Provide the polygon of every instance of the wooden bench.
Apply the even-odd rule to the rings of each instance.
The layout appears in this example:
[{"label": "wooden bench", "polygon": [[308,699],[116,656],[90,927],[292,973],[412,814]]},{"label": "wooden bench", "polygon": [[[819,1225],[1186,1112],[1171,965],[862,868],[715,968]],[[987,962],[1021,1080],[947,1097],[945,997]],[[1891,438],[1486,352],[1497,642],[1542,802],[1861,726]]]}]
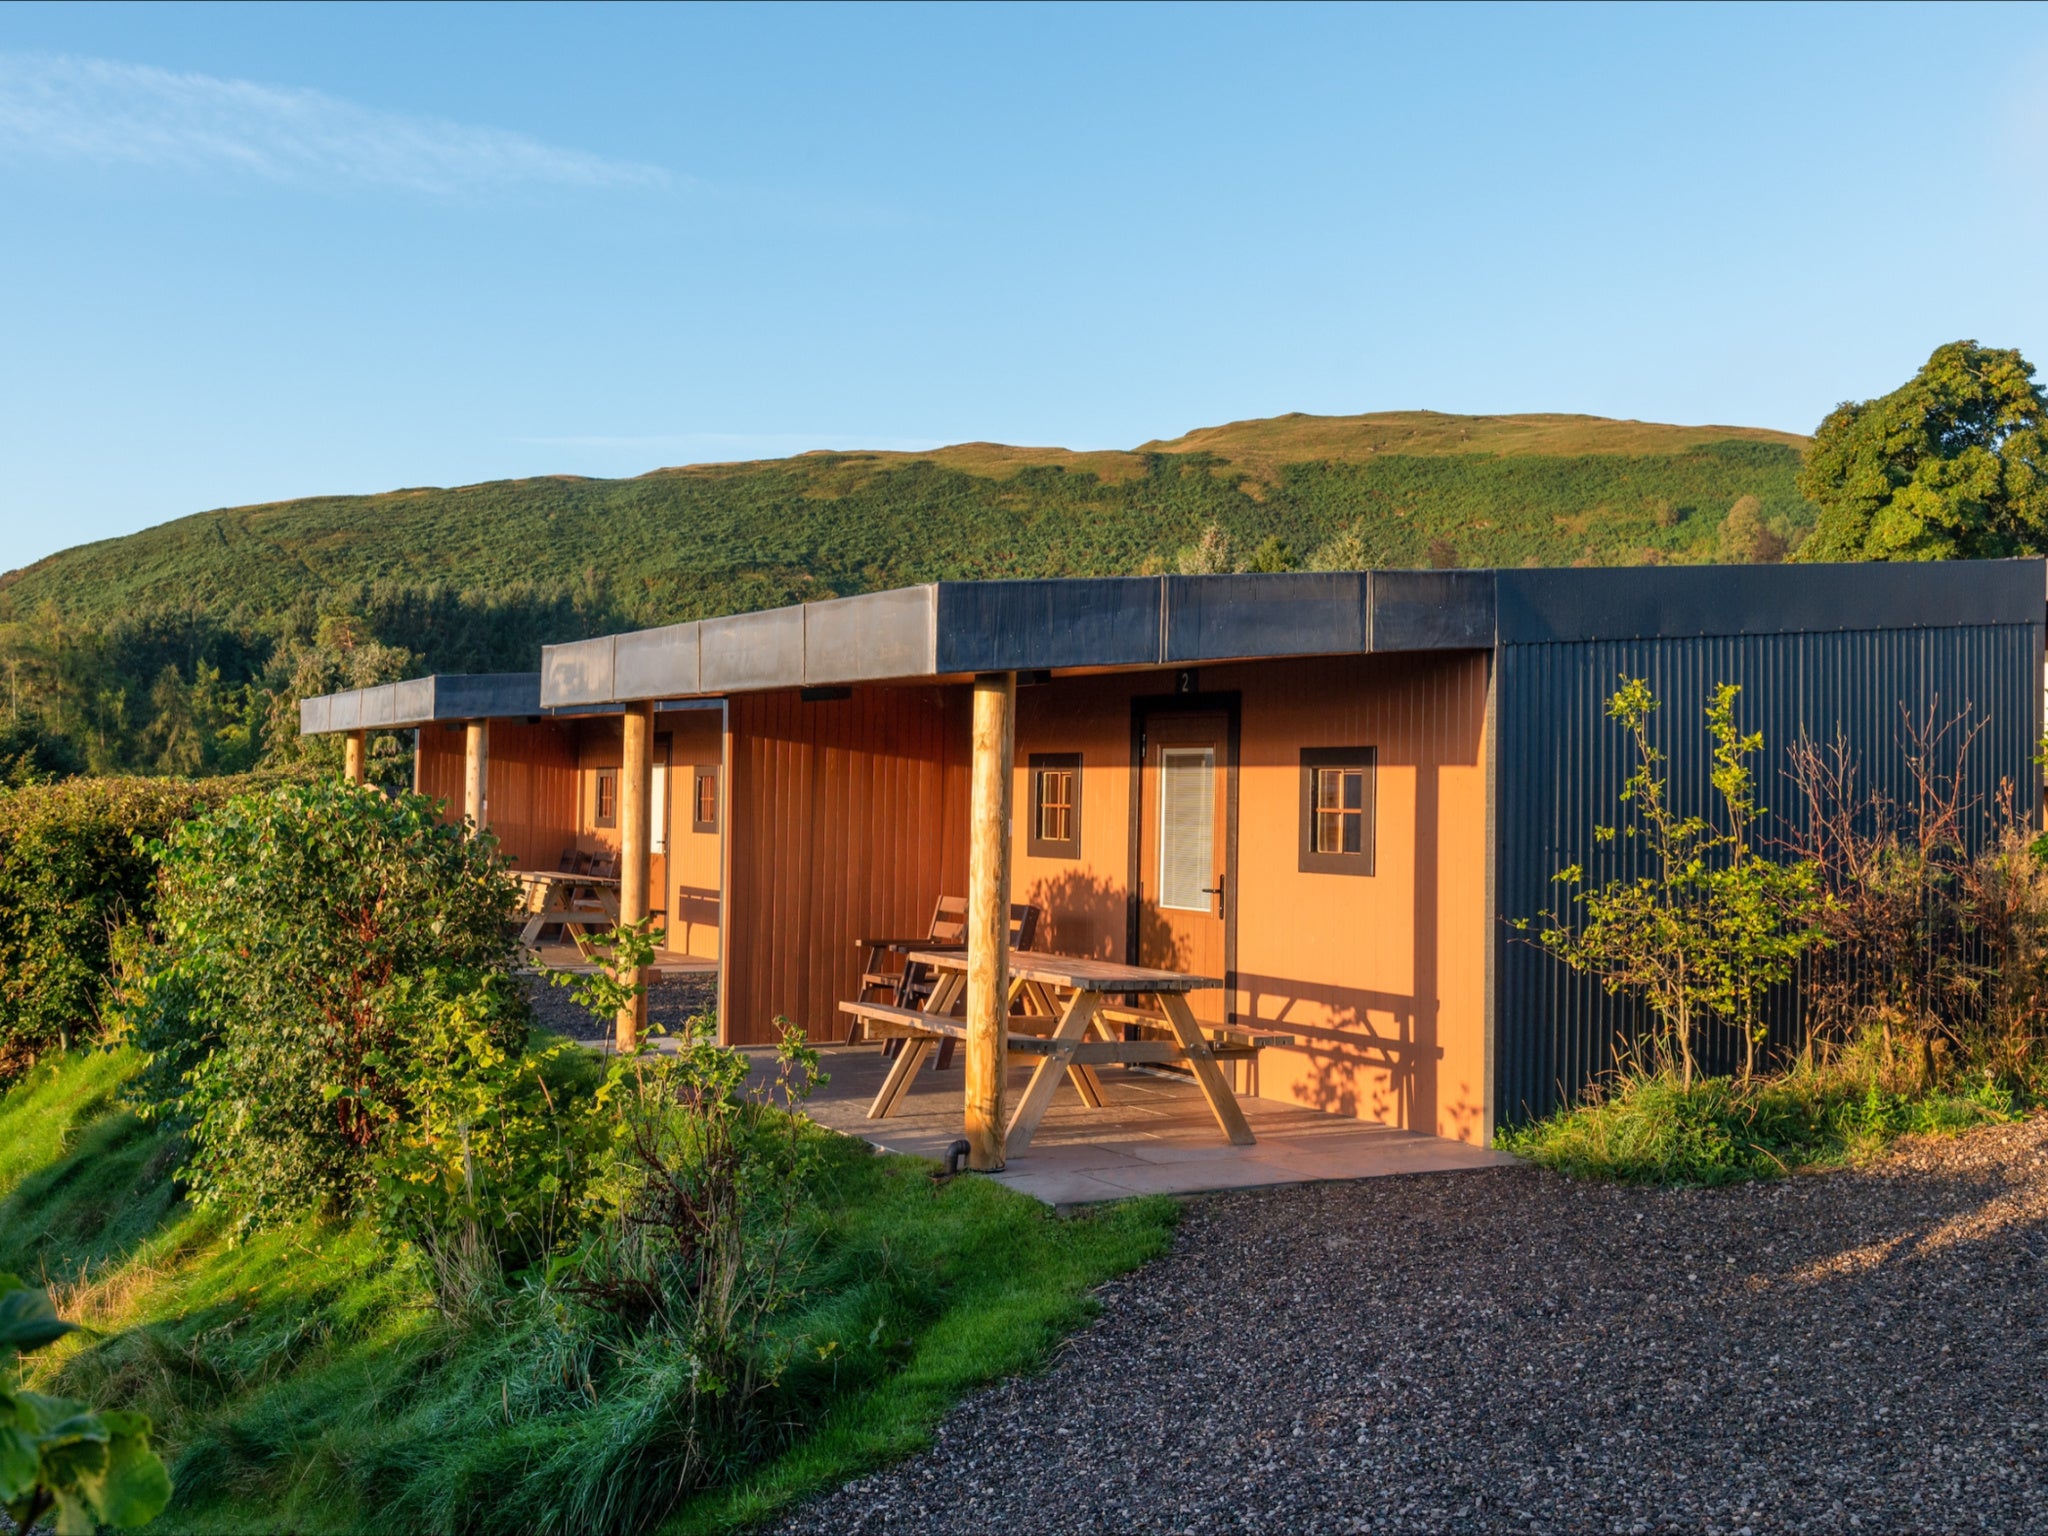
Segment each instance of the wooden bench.
[{"label": "wooden bench", "polygon": [[[1222,1060],[1255,1059],[1264,1048],[1293,1046],[1296,1036],[1273,1030],[1261,1024],[1236,1022],[1220,1024],[1197,1020],[1198,1024],[1211,1043],[1213,1055]],[[1105,1004],[1097,1010],[1097,1017],[1110,1023],[1131,1024],[1159,1031],[1170,1038],[1173,1027],[1162,1011]]]},{"label": "wooden bench", "polygon": [[[838,1010],[859,1021],[869,1033],[880,1039],[913,1039],[923,1037],[936,1039],[965,1040],[967,1031],[965,1021],[899,1005],[855,1001],[838,1003]],[[1050,1055],[1056,1047],[1044,1034],[1014,1028],[1018,1025],[1039,1025],[1049,1030],[1058,1020],[1035,1015],[1010,1015],[1009,1022],[1013,1027],[1009,1037],[1009,1049],[1028,1055]]]}]

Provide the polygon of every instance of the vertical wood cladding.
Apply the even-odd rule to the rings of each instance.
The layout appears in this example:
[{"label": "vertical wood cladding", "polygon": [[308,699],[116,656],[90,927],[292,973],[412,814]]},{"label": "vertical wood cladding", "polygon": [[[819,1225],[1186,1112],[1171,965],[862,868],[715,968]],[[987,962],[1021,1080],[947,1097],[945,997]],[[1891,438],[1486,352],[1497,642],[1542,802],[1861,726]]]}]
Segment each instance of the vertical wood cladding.
[{"label": "vertical wood cladding", "polygon": [[[491,722],[486,773],[486,815],[489,828],[515,866],[553,869],[562,850],[574,844],[577,821],[575,745],[569,723],[495,720]],[[444,801],[443,817],[452,823],[461,820],[464,782],[464,735],[462,726],[431,724],[418,729],[417,782],[420,792]]]},{"label": "vertical wood cladding", "polygon": [[[1827,745],[1840,734],[1860,766],[1862,783],[1900,801],[1911,799],[1904,731],[1909,719],[1945,721],[1965,715],[1985,722],[1965,763],[1967,790],[1982,811],[2009,781],[2022,814],[2035,814],[2039,785],[2032,759],[2042,726],[2042,632],[2039,624],[1978,627],[1853,631],[1763,636],[1511,645],[1501,649],[1497,687],[1497,910],[1504,923],[1496,930],[1496,1107],[1502,1124],[1538,1117],[1574,1099],[1616,1065],[1618,1049],[1637,1038],[1643,1021],[1635,1008],[1567,970],[1505,925],[1558,906],[1566,894],[1551,879],[1563,867],[1580,863],[1596,882],[1624,869],[1625,844],[1597,845],[1594,826],[1618,822],[1620,786],[1633,767],[1627,742],[1604,708],[1623,676],[1646,678],[1659,703],[1652,738],[1666,755],[1673,802],[1687,811],[1713,804],[1704,710],[1715,685],[1739,684],[1738,724],[1765,734],[1765,753],[1752,760],[1766,837],[1795,828],[1801,809],[1786,774],[1788,749],[1802,736]],[[1773,1043],[1783,1049],[1801,1038],[1796,993],[1789,988],[1773,1010]],[[1724,1070],[1734,1062],[1734,1032],[1720,1029],[1708,1040],[1710,1066]]]},{"label": "vertical wood cladding", "polygon": [[938,896],[965,884],[965,718],[961,688],[857,688],[849,698],[806,701],[796,691],[735,696],[729,705],[732,743],[726,836],[731,839],[724,1028],[731,1044],[772,1042],[777,1015],[821,1040],[845,1033],[835,1005],[855,995],[862,958],[853,941],[863,936],[923,934]]}]

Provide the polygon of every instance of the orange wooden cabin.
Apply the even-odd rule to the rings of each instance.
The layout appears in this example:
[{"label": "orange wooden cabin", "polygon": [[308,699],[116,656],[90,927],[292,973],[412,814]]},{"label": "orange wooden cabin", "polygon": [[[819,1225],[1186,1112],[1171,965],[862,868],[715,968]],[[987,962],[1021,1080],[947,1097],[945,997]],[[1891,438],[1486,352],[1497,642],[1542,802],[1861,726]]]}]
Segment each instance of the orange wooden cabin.
[{"label": "orange wooden cabin", "polygon": [[[1628,1002],[1567,971],[1510,925],[1559,904],[1556,871],[1616,856],[1598,837],[1634,764],[1604,705],[1624,675],[1650,680],[1674,792],[1698,803],[1708,767],[1701,711],[1718,682],[1742,687],[1740,721],[1780,753],[1800,737],[1846,744],[1873,790],[1904,796],[1911,778],[1900,720],[1963,710],[1981,724],[1964,771],[1966,793],[1986,807],[2009,789],[2021,814],[2038,814],[2048,567],[2032,560],[1947,564],[1298,574],[941,583],[546,647],[538,685],[516,708],[483,711],[459,695],[384,706],[420,729],[420,786],[451,799],[473,771],[449,722],[490,716],[487,821],[522,860],[550,868],[564,847],[610,847],[601,815],[623,709],[664,739],[660,865],[649,890],[688,953],[720,956],[720,1027],[730,1044],[766,1044],[784,1017],[821,1041],[843,1038],[838,1002],[859,995],[864,935],[921,933],[940,896],[968,894],[973,712],[992,687],[1014,688],[1005,896],[1044,909],[1036,949],[1214,975],[1224,986],[1195,995],[1196,1011],[1292,1036],[1240,1069],[1242,1091],[1472,1142],[1572,1098],[1611,1067],[1643,1023]],[[1759,765],[1758,792],[1780,827],[1800,811],[1779,767]],[[355,730],[343,702],[307,701],[306,729]],[[1774,1043],[1795,1046],[1802,1024],[1795,992],[1773,1014]],[[682,832],[691,805],[711,807],[704,834]],[[980,872],[1005,840],[985,821]]]}]

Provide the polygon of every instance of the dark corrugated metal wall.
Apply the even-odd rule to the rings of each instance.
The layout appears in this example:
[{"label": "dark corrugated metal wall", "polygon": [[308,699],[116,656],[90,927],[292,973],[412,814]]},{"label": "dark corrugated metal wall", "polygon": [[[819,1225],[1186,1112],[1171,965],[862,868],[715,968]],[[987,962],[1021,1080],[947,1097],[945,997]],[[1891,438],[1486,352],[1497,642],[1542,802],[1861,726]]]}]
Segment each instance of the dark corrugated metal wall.
[{"label": "dark corrugated metal wall", "polygon": [[[1513,645],[1497,652],[1496,903],[1502,926],[1496,937],[1495,1024],[1496,1119],[1506,1125],[1550,1112],[1614,1066],[1617,1044],[1632,1038],[1638,1022],[1633,1007],[1571,972],[1506,926],[1510,920],[1559,906],[1566,893],[1551,877],[1576,862],[1594,882],[1619,869],[1613,852],[1596,846],[1592,829],[1621,821],[1620,787],[1634,766],[1625,735],[1604,710],[1623,675],[1646,677],[1660,703],[1653,738],[1668,757],[1672,800],[1681,811],[1705,808],[1712,798],[1704,710],[1712,688],[1723,681],[1741,685],[1738,723],[1765,734],[1765,753],[1753,760],[1769,830],[1797,812],[1785,751],[1801,735],[1828,742],[1840,729],[1861,764],[1864,784],[1901,798],[1910,784],[1902,741],[1905,712],[1951,718],[1965,711],[1988,722],[1967,759],[1970,793],[1988,804],[2002,778],[2015,781],[2021,810],[2035,813],[2043,683],[2041,625]],[[1773,1033],[1781,1045],[1797,1039],[1796,1007],[1788,1007]]]}]

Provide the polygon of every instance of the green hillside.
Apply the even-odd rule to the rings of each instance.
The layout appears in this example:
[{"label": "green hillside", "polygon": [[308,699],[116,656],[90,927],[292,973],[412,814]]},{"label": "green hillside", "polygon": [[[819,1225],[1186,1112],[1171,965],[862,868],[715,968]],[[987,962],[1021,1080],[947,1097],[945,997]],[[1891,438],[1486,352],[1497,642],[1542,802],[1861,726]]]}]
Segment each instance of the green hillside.
[{"label": "green hillside", "polygon": [[1407,566],[1686,562],[1718,558],[1722,522],[1737,499],[1752,495],[1775,540],[1797,543],[1814,516],[1793,485],[1804,438],[1751,428],[1670,426],[1567,415],[1468,417],[1422,412],[1340,417],[1294,415],[1209,428],[1121,453],[966,444],[925,453],[819,452],[784,460],[665,469],[622,481],[563,476],[221,509],[64,552],[0,578],[0,666],[27,677],[38,716],[99,766],[238,767],[263,746],[246,698],[235,750],[179,759],[165,729],[147,746],[130,743],[212,667],[224,687],[299,688],[415,670],[529,667],[543,641],[935,579],[1108,574],[1168,569],[1212,527],[1227,535],[1225,563]]},{"label": "green hillside", "polygon": [[1217,522],[1246,550],[1275,535],[1301,556],[1357,520],[1380,564],[1428,564],[1432,539],[1465,564],[1634,563],[1653,550],[1666,559],[1710,559],[1720,519],[1737,496],[1754,493],[1789,533],[1811,519],[1793,485],[1799,438],[1738,428],[1677,428],[1569,417],[1467,418],[1408,413],[1355,418],[1289,417],[1212,429],[1126,453],[1083,454],[971,444],[924,454],[814,453],[787,460],[662,470],[624,481],[553,477],[223,509],[67,551],[0,579],[0,616],[26,617],[48,603],[68,617],[100,622],[154,603],[279,613],[301,598],[371,581],[491,588],[603,578],[632,617],[653,622],[942,577],[1119,573],[1166,561]]}]

